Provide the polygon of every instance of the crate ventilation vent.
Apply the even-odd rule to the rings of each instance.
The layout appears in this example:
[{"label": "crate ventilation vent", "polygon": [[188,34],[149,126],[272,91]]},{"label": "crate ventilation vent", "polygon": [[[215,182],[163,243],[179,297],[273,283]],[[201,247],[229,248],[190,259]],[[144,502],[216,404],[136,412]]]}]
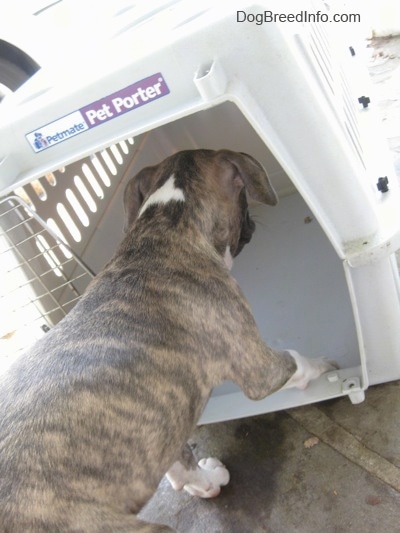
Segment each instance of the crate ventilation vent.
[{"label": "crate ventilation vent", "polygon": [[325,86],[329,95],[329,99],[335,101],[334,110],[338,117],[339,121],[345,128],[346,136],[350,143],[352,150],[356,155],[361,164],[364,169],[366,168],[357,119],[354,98],[351,92],[346,76],[341,67],[337,62],[333,60],[328,38],[321,24],[311,23],[307,25],[309,32],[309,44],[313,59],[313,63],[317,66],[319,71],[322,76],[317,77],[325,81]]},{"label": "crate ventilation vent", "polygon": [[110,147],[81,161],[77,164],[69,165],[67,170],[63,168],[58,170],[15,190],[15,194],[23,200],[33,211],[43,214],[49,211],[45,203],[54,211],[52,216],[47,218],[46,222],[65,242],[73,244],[81,242],[84,229],[90,226],[93,216],[98,210],[99,202],[103,202],[107,196],[112,184],[112,180],[117,174],[120,166],[124,163],[126,156],[130,154],[134,139],[128,139]]}]

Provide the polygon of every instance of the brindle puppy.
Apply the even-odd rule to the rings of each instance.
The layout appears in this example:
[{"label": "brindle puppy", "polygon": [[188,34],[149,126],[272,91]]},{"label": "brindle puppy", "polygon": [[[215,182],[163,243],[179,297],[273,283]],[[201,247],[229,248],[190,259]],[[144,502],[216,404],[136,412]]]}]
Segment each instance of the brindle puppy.
[{"label": "brindle puppy", "polygon": [[142,523],[135,515],[149,499],[166,471],[173,486],[204,497],[216,496],[229,479],[228,471],[217,459],[205,459],[195,466],[187,442],[214,386],[227,379],[237,382],[249,398],[259,399],[285,386],[305,386],[309,380],[334,367],[324,360],[307,360],[295,352],[277,352],[266,346],[261,339],[247,302],[229,271],[233,259],[252,236],[255,226],[248,213],[245,190],[254,199],[274,206],[278,200],[260,164],[249,156],[228,151],[199,150],[179,152],[156,166],[143,170],[128,183],[124,198],[127,217],[126,235],[113,258],[93,281],[76,307],[3,375],[0,385],[0,529],[1,533],[66,532],[171,531],[168,527]]}]

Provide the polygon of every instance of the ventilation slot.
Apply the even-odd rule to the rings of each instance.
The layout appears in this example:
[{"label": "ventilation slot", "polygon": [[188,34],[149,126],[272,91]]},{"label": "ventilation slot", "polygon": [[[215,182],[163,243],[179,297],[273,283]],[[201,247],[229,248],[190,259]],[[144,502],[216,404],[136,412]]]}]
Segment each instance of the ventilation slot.
[{"label": "ventilation slot", "polygon": [[38,235],[36,239],[36,243],[39,250],[56,276],[61,277],[62,275],[61,269],[62,269],[61,263],[58,259],[54,252],[43,235]]},{"label": "ventilation slot", "polygon": [[92,188],[96,196],[101,199],[104,197],[103,191],[102,189],[89,166],[86,163],[82,165],[82,170],[84,174]]},{"label": "ventilation slot", "polygon": [[52,187],[56,186],[57,181],[53,173],[51,172],[50,172],[45,175],[46,182],[47,181]]},{"label": "ventilation slot", "polygon": [[36,209],[30,197],[26,191],[24,187],[19,187],[15,189],[14,193],[24,201],[32,210],[36,210]]},{"label": "ventilation slot", "polygon": [[123,161],[123,157],[120,152],[117,145],[114,145],[110,147],[110,149],[116,161],[119,165],[122,165],[124,160]]},{"label": "ventilation slot", "polygon": [[45,201],[47,198],[47,194],[44,188],[39,180],[34,180],[29,184],[38,198],[42,201]]},{"label": "ventilation slot", "polygon": [[91,212],[94,213],[97,211],[97,206],[91,195],[82,180],[79,176],[75,176],[74,179],[74,183],[77,189]]},{"label": "ventilation slot", "polygon": [[81,242],[81,234],[78,228],[68,212],[66,208],[63,203],[57,203],[57,211],[58,213],[72,237],[76,242]]},{"label": "ventilation slot", "polygon": [[89,218],[79,202],[76,197],[74,193],[71,189],[67,189],[66,192],[66,197],[74,211],[78,217],[83,226],[88,227],[89,225]]},{"label": "ventilation slot", "polygon": [[[103,165],[97,157],[98,156],[92,156],[91,160],[93,165],[102,181],[106,187],[109,187],[111,184],[109,176],[105,169]],[[113,167],[115,171],[115,167],[112,162],[107,152],[103,151],[101,154],[104,161],[107,165],[109,169]]]},{"label": "ventilation slot", "polygon": [[121,141],[119,144],[124,154],[128,154],[129,152],[129,148],[126,141]]},{"label": "ventilation slot", "polygon": [[[60,240],[64,242],[69,246],[69,244],[67,240],[63,234],[54,220],[54,219],[50,218],[46,221],[49,227]],[[60,244],[60,249],[66,258],[68,259],[72,258],[72,255],[68,248],[62,244]]]}]

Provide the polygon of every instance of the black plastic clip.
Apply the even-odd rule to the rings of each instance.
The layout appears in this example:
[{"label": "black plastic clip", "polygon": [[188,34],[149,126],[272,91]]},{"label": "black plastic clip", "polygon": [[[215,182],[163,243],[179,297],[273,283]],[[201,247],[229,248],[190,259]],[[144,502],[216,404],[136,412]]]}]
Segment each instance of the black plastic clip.
[{"label": "black plastic clip", "polygon": [[362,96],[358,98],[358,101],[361,105],[362,103],[363,108],[367,108],[370,102],[370,98],[365,96]]},{"label": "black plastic clip", "polygon": [[385,193],[389,191],[388,183],[389,181],[387,177],[386,176],[384,177],[380,177],[378,180],[377,187],[380,192]]}]

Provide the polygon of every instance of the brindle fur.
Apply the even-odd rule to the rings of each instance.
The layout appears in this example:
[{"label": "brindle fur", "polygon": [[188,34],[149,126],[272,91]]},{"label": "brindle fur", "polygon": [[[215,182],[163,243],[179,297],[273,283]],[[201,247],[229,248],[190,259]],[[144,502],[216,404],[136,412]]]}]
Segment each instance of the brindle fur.
[{"label": "brindle fur", "polygon": [[[250,239],[255,227],[248,214],[245,190],[256,200],[274,205],[277,199],[261,166],[249,156],[228,151],[195,150],[177,153],[158,165],[143,170],[128,184],[124,198],[127,215],[126,235],[114,256],[93,281],[76,307],[11,367],[0,382],[0,529],[1,533],[66,532],[171,531],[167,527],[142,523],[135,516],[152,495],[165,472],[179,459],[214,386],[226,379],[234,380],[251,399],[260,399],[284,386],[297,367],[290,355],[269,349],[261,339],[247,302],[224,263],[223,257],[228,245],[234,257]],[[174,173],[176,186],[184,191],[185,201],[150,206],[137,218],[140,207],[148,196],[163,184]]]}]

